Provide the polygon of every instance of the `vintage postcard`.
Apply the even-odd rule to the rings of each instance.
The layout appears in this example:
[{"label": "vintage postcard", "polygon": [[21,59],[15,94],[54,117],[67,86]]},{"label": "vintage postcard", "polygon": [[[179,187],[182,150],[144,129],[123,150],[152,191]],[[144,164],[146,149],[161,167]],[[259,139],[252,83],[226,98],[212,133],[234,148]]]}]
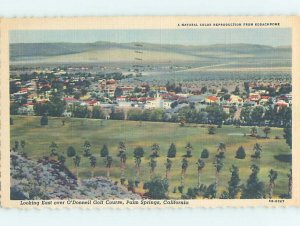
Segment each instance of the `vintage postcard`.
[{"label": "vintage postcard", "polygon": [[11,19],[4,18],[0,19],[1,105],[1,207],[34,208],[172,208],[192,207],[300,206],[300,145],[297,141],[300,135],[300,16],[250,17],[158,17],[37,18]]}]

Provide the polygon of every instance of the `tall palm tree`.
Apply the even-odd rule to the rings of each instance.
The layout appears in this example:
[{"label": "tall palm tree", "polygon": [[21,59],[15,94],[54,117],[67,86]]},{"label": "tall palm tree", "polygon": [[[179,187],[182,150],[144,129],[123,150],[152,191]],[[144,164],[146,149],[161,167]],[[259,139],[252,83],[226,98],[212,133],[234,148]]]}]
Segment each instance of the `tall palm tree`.
[{"label": "tall palm tree", "polygon": [[254,152],[255,152],[253,156],[252,157],[256,158],[256,159],[261,157],[262,147],[260,144],[256,143],[253,148]]},{"label": "tall palm tree", "polygon": [[86,157],[92,156],[91,155],[91,145],[89,141],[85,141],[84,145],[83,146],[84,151],[83,155]]},{"label": "tall palm tree", "polygon": [[119,155],[121,152],[125,152],[126,151],[126,147],[125,143],[121,141],[120,143],[119,141],[119,147],[118,145],[119,151]]},{"label": "tall palm tree", "polygon": [[166,179],[169,179],[169,174],[171,170],[172,166],[172,159],[171,161],[168,157],[165,164],[166,168],[166,174],[165,175]]},{"label": "tall palm tree", "polygon": [[220,172],[222,169],[224,165],[222,158],[219,158],[217,157],[214,162],[215,163],[213,163],[216,170],[215,181],[216,187],[218,186],[219,180],[219,176]]},{"label": "tall palm tree", "polygon": [[192,154],[193,148],[190,142],[188,143],[187,144],[185,148],[186,150],[186,157],[192,157]]},{"label": "tall palm tree", "polygon": [[94,170],[96,166],[96,157],[94,156],[90,156],[90,164],[92,168],[91,173],[91,177],[94,177]]},{"label": "tall palm tree", "polygon": [[76,176],[78,179],[78,167],[79,169],[81,159],[80,156],[76,155],[73,159],[74,165],[76,169]]},{"label": "tall palm tree", "polygon": [[265,133],[265,137],[268,138],[268,134],[271,132],[271,128],[267,126],[267,127],[264,128],[263,131]]},{"label": "tall palm tree", "polygon": [[226,144],[222,142],[221,141],[218,145],[218,149],[217,149],[219,153],[222,152],[224,152],[222,153],[226,152]]},{"label": "tall palm tree", "polygon": [[158,151],[159,153],[160,148],[159,144],[155,143],[154,143],[151,148],[152,152],[150,156],[151,157],[159,157]]},{"label": "tall palm tree", "polygon": [[199,189],[201,185],[200,182],[201,173],[204,167],[205,167],[205,163],[204,160],[203,160],[200,158],[199,158],[196,164],[197,164],[198,176],[198,187]]},{"label": "tall palm tree", "polygon": [[65,164],[66,158],[63,154],[58,156],[58,160],[63,166]]},{"label": "tall palm tree", "polygon": [[121,178],[121,180],[125,179],[125,170],[127,157],[125,152],[122,152],[119,154],[120,162]]},{"label": "tall palm tree", "polygon": [[136,174],[136,181],[139,181],[140,177],[139,179],[140,175],[140,167],[142,158],[144,155],[144,149],[142,147],[138,147],[134,149],[134,158],[135,162]]},{"label": "tall palm tree", "polygon": [[292,197],[292,169],[290,169],[290,173],[286,176],[288,176],[288,195],[291,199]]},{"label": "tall palm tree", "polygon": [[251,135],[251,136],[256,137],[258,132],[257,129],[257,127],[252,127],[250,131]]},{"label": "tall palm tree", "polygon": [[107,178],[111,177],[110,176],[110,169],[112,165],[112,161],[113,161],[111,156],[107,155],[105,161],[104,159],[105,166],[107,170]]},{"label": "tall palm tree", "polygon": [[22,150],[24,151],[25,145],[26,144],[25,140],[21,140],[21,142],[20,142]]},{"label": "tall palm tree", "polygon": [[157,162],[154,157],[151,157],[150,160],[149,164],[150,170],[150,177],[153,178],[156,166],[157,166]]},{"label": "tall palm tree", "polygon": [[18,151],[20,145],[19,141],[15,141],[14,146],[15,150]]},{"label": "tall palm tree", "polygon": [[58,145],[53,141],[52,141],[49,147],[50,149],[50,154],[51,156],[55,156],[59,153],[57,153]]},{"label": "tall palm tree", "polygon": [[184,181],[186,173],[186,171],[188,167],[188,160],[185,158],[183,158],[181,164],[182,162],[181,169],[182,169],[181,174],[181,186],[184,186]]},{"label": "tall palm tree", "polygon": [[269,178],[269,198],[271,199],[273,196],[273,192],[275,185],[275,180],[276,180],[278,175],[277,171],[276,171],[272,169],[271,169],[268,176]]}]

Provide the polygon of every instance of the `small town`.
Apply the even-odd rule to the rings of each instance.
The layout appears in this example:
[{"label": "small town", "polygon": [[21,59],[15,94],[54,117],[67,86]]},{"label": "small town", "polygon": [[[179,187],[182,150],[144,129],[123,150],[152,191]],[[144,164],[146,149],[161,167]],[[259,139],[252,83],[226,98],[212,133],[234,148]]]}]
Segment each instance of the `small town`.
[{"label": "small town", "polygon": [[14,75],[10,80],[11,114],[26,115],[45,115],[59,117],[91,118],[144,121],[157,121],[191,123],[214,124],[218,125],[223,124],[257,125],[276,126],[280,127],[291,123],[291,109],[292,105],[291,84],[279,81],[269,82],[243,81],[234,87],[224,87],[208,88],[204,82],[190,83],[178,83],[154,84],[150,82],[138,82],[134,83],[128,82],[128,78],[132,80],[133,74],[126,75],[121,72],[113,72],[100,74],[90,73],[87,67],[70,68],[63,69],[57,68],[29,71],[25,74]]}]

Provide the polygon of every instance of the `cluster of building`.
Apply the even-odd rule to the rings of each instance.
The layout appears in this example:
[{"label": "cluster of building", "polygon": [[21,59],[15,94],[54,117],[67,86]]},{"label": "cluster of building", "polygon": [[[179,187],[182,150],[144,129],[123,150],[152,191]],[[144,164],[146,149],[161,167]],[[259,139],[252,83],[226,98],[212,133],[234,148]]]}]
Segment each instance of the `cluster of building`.
[{"label": "cluster of building", "polygon": [[[11,103],[15,102],[19,103],[18,114],[34,115],[34,105],[48,102],[52,94],[57,91],[57,84],[61,84],[62,98],[66,105],[66,109],[63,115],[71,117],[72,114],[70,106],[75,105],[85,106],[91,111],[96,106],[106,109],[107,116],[112,108],[127,111],[132,108],[147,109],[162,109],[166,112],[171,113],[176,113],[181,107],[185,107],[192,103],[199,108],[204,108],[209,105],[216,104],[222,106],[224,111],[228,113],[232,107],[239,109],[246,107],[265,106],[272,105],[279,108],[288,107],[292,104],[292,97],[291,93],[276,96],[272,96],[264,89],[258,88],[256,84],[251,84],[248,95],[236,93],[225,93],[218,89],[213,93],[207,91],[204,93],[195,92],[187,87],[182,87],[180,92],[168,91],[166,86],[151,85],[147,84],[131,85],[127,83],[123,83],[122,80],[108,79],[96,79],[92,76],[86,77],[75,76],[71,77],[67,77],[63,71],[58,71],[59,75],[51,80],[44,77],[43,79],[38,78],[34,78],[24,82],[19,79],[10,79],[10,86],[16,88],[11,91]],[[68,92],[65,91],[72,85],[72,90]],[[82,89],[87,90],[83,93],[80,93]],[[281,88],[278,85],[277,89]]]}]

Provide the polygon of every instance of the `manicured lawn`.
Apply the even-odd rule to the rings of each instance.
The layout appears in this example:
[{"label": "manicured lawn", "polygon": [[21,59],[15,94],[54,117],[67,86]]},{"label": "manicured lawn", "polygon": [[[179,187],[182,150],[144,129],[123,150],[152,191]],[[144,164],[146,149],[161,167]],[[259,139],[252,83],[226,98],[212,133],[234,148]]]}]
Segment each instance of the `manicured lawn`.
[{"label": "manicured lawn", "polygon": [[[202,183],[208,185],[214,182],[215,176],[215,170],[213,163],[217,150],[218,143],[225,142],[227,149],[225,155],[224,166],[220,174],[220,183],[218,189],[218,195],[227,188],[230,177],[230,168],[232,164],[239,166],[241,183],[245,183],[251,171],[249,166],[254,163],[260,166],[259,178],[268,185],[268,173],[271,168],[279,172],[274,191],[275,196],[287,193],[288,180],[287,175],[291,167],[291,163],[281,162],[275,159],[275,155],[292,153],[283,138],[283,130],[279,128],[271,128],[270,139],[259,139],[242,135],[251,131],[249,127],[236,128],[232,126],[225,126],[218,128],[215,135],[209,135],[206,127],[199,125],[189,125],[181,128],[177,123],[143,122],[123,121],[104,120],[101,126],[101,120],[91,119],[70,119],[63,127],[60,118],[49,118],[49,125],[44,127],[40,126],[40,117],[18,116],[13,116],[14,124],[11,128],[11,146],[17,140],[26,140],[25,151],[29,158],[36,159],[44,155],[50,155],[49,146],[52,141],[57,142],[59,149],[59,153],[66,153],[68,146],[73,146],[81,157],[79,172],[79,177],[84,178],[91,176],[90,160],[82,156],[83,145],[86,140],[91,143],[93,155],[97,157],[97,165],[95,169],[95,176],[101,175],[105,176],[104,158],[100,158],[100,150],[104,143],[108,145],[110,154],[113,158],[113,165],[111,169],[111,178],[118,181],[120,177],[119,157],[117,157],[118,149],[118,143],[121,141],[125,142],[127,149],[127,158],[125,175],[127,179],[135,179],[135,171],[133,153],[135,147],[142,146],[146,153],[141,164],[141,181],[147,181],[150,177],[149,158],[152,143],[158,143],[160,147],[160,156],[157,160],[156,174],[165,176],[165,164],[168,148],[173,141],[176,145],[177,151],[177,157],[173,159],[173,166],[170,175],[170,182],[169,195],[174,198],[180,198],[179,192],[173,194],[173,188],[180,185],[182,155],[186,154],[184,146],[189,142],[193,145],[193,157],[188,159],[189,163],[185,181],[185,193],[188,187],[197,187],[197,160],[200,156],[201,151],[206,147],[211,155],[205,161],[206,165],[203,170],[201,179]],[[260,143],[263,149],[261,160],[252,160],[250,156],[253,152],[253,146],[256,142]],[[240,160],[235,158],[235,152],[241,144],[246,149],[246,159]],[[67,158],[66,164],[74,173],[75,171],[72,158]],[[258,132],[263,135],[261,127]],[[282,139],[274,139],[277,135]]]}]

